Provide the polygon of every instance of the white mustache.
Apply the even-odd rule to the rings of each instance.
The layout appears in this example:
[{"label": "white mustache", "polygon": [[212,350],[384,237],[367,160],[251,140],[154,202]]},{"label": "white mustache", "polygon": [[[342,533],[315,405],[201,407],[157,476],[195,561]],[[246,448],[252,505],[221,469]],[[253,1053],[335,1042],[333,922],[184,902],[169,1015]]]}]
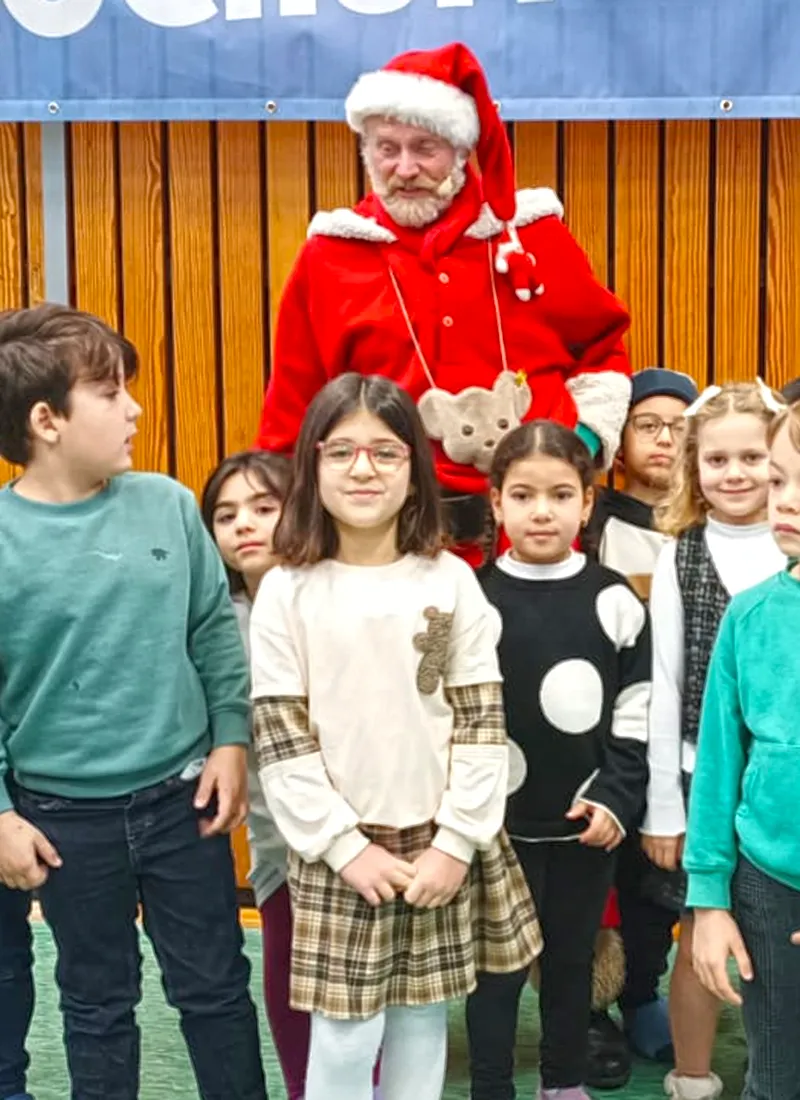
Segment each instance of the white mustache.
[{"label": "white mustache", "polygon": [[432,196],[442,198],[451,198],[456,192],[456,186],[452,174],[438,184],[434,185],[417,181],[407,184],[398,184],[391,187],[390,196],[405,195],[403,193],[423,190],[427,192]]}]

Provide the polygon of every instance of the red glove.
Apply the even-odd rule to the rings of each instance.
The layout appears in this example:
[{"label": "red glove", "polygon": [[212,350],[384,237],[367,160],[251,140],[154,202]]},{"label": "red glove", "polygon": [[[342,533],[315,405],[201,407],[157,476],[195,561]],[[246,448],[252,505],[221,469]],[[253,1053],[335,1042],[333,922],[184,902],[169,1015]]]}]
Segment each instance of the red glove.
[{"label": "red glove", "polygon": [[536,258],[530,253],[525,251],[514,227],[507,224],[505,233],[498,245],[495,258],[495,269],[499,274],[508,275],[515,293],[519,300],[527,302],[534,296],[541,295],[544,291],[544,286],[536,276]]}]

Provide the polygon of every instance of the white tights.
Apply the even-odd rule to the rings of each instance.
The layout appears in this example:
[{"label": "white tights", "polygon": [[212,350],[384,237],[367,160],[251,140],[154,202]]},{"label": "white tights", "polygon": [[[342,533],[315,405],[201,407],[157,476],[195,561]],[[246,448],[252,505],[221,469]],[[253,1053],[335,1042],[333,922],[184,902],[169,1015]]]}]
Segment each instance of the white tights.
[{"label": "white tights", "polygon": [[373,1017],[362,1020],[333,1020],[318,1014],[312,1014],[310,1050],[306,1084],[305,1100],[373,1100],[373,1068],[381,1053],[380,1093],[383,1100],[441,1100],[445,1077],[447,1046],[447,1006],[445,1002],[421,1007],[390,1007]]}]

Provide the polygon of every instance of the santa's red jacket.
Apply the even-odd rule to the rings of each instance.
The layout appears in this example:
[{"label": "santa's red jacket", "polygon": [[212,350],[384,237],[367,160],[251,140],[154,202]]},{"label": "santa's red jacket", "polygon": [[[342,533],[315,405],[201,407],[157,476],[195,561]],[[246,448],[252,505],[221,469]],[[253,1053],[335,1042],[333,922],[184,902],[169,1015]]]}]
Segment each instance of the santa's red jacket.
[{"label": "santa's red jacket", "polygon": [[[519,301],[508,278],[491,270],[503,227],[483,202],[478,179],[470,171],[467,184],[441,219],[422,230],[397,227],[373,194],[355,208],[317,214],[285,289],[278,319],[271,376],[265,399],[258,438],[260,448],[281,452],[292,451],[309,401],[330,379],[348,370],[391,377],[417,400],[430,388],[389,275],[390,264],[423,356],[439,388],[456,394],[473,385],[491,390],[502,369],[501,335],[509,371],[529,383],[533,401],[522,419],[549,418],[573,428],[580,421],[599,437],[608,463],[613,458],[628,408],[630,367],[620,339],[630,323],[625,307],[595,279],[586,257],[563,224],[561,205],[553,192],[546,188],[518,191],[516,225],[522,245],[535,258],[534,274],[543,291],[527,302]],[[488,487],[485,474],[447,458],[439,443],[434,443],[437,472],[442,487],[458,492],[481,493]],[[501,320],[498,333],[494,291]]]}]

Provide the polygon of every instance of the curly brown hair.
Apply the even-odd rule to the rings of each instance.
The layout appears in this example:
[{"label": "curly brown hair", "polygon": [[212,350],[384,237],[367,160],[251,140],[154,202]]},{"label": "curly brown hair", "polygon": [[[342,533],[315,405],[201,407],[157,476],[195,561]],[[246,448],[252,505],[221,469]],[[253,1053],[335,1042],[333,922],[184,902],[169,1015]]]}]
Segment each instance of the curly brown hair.
[{"label": "curly brown hair", "polygon": [[760,387],[755,383],[730,382],[722,386],[720,391],[703,404],[695,413],[687,418],[687,425],[676,460],[672,485],[666,500],[655,509],[656,527],[664,534],[677,537],[693,527],[705,524],[708,508],[699,485],[699,436],[704,425],[733,413],[754,415],[763,421],[768,428],[776,414],[765,405]]}]

